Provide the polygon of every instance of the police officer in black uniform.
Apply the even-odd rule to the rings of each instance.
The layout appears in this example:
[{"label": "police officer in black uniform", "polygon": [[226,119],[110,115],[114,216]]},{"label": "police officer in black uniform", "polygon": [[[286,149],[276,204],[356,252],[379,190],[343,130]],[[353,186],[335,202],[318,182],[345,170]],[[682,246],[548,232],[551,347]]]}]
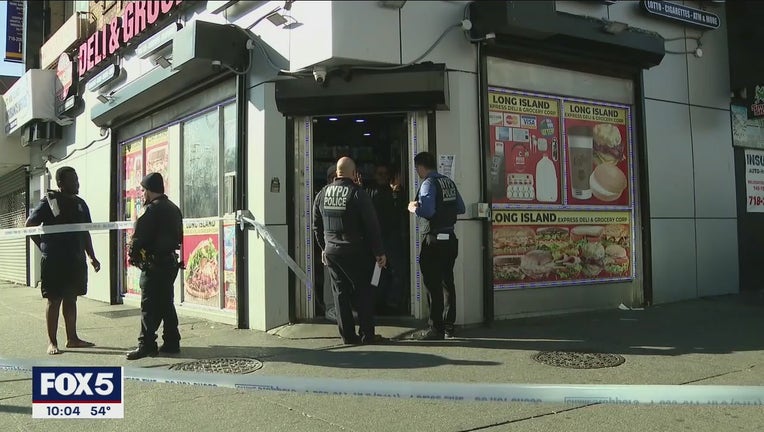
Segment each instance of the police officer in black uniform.
[{"label": "police officer in black uniform", "polygon": [[414,339],[423,340],[441,340],[445,337],[453,337],[456,316],[455,303],[455,287],[453,269],[458,253],[458,241],[454,232],[457,215],[465,213],[465,205],[456,185],[451,179],[437,172],[435,156],[427,152],[417,154],[414,161],[418,175],[422,181],[416,200],[409,203],[408,210],[420,218],[421,245],[419,263],[425,287],[428,293],[430,311],[429,328],[421,331],[414,335]]},{"label": "police officer in black uniform", "polygon": [[[180,353],[180,336],[178,328],[178,319],[174,304],[174,282],[183,263],[179,261],[178,251],[181,247],[183,236],[182,214],[180,210],[164,193],[164,181],[160,173],[150,173],[141,182],[145,207],[144,214],[137,220],[129,252],[129,263],[141,269],[140,285],[141,291],[141,329],[138,348],[126,354],[129,361],[151,356],[156,356],[160,352],[171,354]],[[158,349],[156,342],[156,332],[161,321],[163,324],[163,346]]]},{"label": "police officer in black uniform", "polygon": [[[374,321],[374,292],[371,282],[374,260],[372,256],[376,257],[376,263],[382,267],[386,267],[386,258],[383,248],[379,225],[371,199],[358,183],[358,178],[353,160],[344,156],[337,162],[337,178],[321,190],[317,196],[313,208],[313,227],[317,241],[322,251],[322,259],[330,275],[334,297],[334,302],[338,312],[338,325],[341,338],[345,344],[375,343],[382,342],[382,338],[375,334]],[[359,334],[356,334],[351,304],[356,303],[359,323]]]}]

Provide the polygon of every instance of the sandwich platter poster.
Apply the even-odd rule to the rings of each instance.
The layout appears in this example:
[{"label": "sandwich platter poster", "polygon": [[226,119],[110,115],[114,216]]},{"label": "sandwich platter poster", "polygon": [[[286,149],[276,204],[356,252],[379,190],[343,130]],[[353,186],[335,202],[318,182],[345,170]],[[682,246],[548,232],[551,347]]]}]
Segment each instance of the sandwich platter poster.
[{"label": "sandwich platter poster", "polygon": [[634,257],[632,253],[633,238],[630,212],[535,211],[523,210],[493,210],[493,268],[495,289],[523,288],[537,286],[563,285],[573,283],[627,281],[633,278]]},{"label": "sandwich platter poster", "polygon": [[187,269],[183,271],[184,302],[220,309],[220,246],[219,242],[220,234],[219,220],[215,219],[199,219],[195,220],[184,220],[183,258]]},{"label": "sandwich platter poster", "polygon": [[565,100],[563,104],[563,120],[566,140],[567,180],[566,203],[571,206],[592,206],[629,207],[631,203],[630,140],[629,122],[630,110],[624,107],[602,104]]},{"label": "sandwich platter poster", "polygon": [[129,264],[129,249],[132,239],[133,229],[125,229],[123,235],[125,240],[124,247],[124,264],[125,271],[124,275],[123,294],[140,295],[141,291],[139,283],[140,281],[141,270]]},{"label": "sandwich platter poster", "polygon": [[492,186],[492,203],[497,204],[544,205],[563,205],[562,183],[562,143],[560,137],[560,99],[526,94],[507,90],[488,92],[489,108],[490,148],[491,159],[490,178]]}]

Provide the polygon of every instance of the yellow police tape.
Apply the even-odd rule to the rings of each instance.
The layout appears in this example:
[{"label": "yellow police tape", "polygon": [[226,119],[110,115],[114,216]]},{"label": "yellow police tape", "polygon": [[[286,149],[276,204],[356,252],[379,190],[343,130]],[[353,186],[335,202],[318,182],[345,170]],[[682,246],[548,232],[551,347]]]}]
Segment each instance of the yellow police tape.
[{"label": "yellow police tape", "polygon": [[[443,401],[492,402],[582,405],[599,404],[632,405],[651,405],[764,406],[764,386],[678,385],[526,384],[462,383],[398,381],[389,380],[347,379],[248,375],[244,376],[186,372],[130,367],[124,367],[124,379],[147,383],[164,383],[197,386],[324,395],[333,395]],[[33,366],[62,366],[51,361],[39,360],[0,358],[0,370],[30,372]]]}]

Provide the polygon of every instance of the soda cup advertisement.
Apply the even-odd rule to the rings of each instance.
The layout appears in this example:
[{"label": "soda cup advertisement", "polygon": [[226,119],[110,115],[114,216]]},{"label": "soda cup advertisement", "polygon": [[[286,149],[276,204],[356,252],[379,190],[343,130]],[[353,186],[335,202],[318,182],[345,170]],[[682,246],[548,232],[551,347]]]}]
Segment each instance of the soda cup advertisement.
[{"label": "soda cup advertisement", "polygon": [[488,93],[489,104],[490,146],[492,161],[490,172],[494,204],[559,205],[563,203],[561,187],[562,171],[562,156],[560,134],[560,100],[552,98],[533,96],[511,91],[501,92]]},{"label": "soda cup advertisement", "polygon": [[629,112],[628,108],[600,104],[565,101],[563,110],[568,166],[568,174],[567,203],[571,206],[610,206],[629,207],[631,203],[630,172],[630,155]]},{"label": "soda cup advertisement", "polygon": [[633,279],[633,244],[631,212],[532,211],[528,210],[494,210],[493,215],[493,268],[495,289],[510,289],[514,288],[600,282],[627,281]]},{"label": "soda cup advertisement", "polygon": [[187,268],[183,271],[184,303],[191,303],[220,309],[220,234],[219,220],[215,219],[184,220],[183,258]]}]

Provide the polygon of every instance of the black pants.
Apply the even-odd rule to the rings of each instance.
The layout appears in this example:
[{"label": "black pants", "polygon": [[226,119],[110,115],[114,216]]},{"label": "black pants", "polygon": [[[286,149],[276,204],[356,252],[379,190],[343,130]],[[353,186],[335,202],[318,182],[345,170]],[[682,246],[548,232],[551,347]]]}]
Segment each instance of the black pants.
[{"label": "black pants", "polygon": [[141,329],[139,339],[140,346],[155,347],[159,325],[163,322],[163,339],[165,344],[169,346],[177,346],[181,340],[178,328],[178,319],[174,304],[174,289],[173,285],[178,273],[177,264],[156,265],[150,269],[142,271],[140,279],[141,297]]},{"label": "black pants", "polygon": [[424,285],[427,291],[430,313],[429,324],[432,329],[442,333],[447,328],[453,328],[456,318],[456,309],[455,288],[453,268],[458,254],[458,241],[452,232],[447,240],[437,240],[436,235],[424,235],[422,242],[419,259],[419,263]]},{"label": "black pants", "polygon": [[[374,289],[371,285],[371,279],[374,263],[372,259],[365,255],[361,256],[355,255],[327,255],[328,264],[325,270],[329,271],[337,314],[339,333],[345,343],[356,342],[360,337],[361,341],[372,341],[375,335],[374,314],[374,304],[375,300]],[[355,323],[352,311],[352,304],[355,304],[358,313],[359,329],[359,335],[355,331]]]}]

